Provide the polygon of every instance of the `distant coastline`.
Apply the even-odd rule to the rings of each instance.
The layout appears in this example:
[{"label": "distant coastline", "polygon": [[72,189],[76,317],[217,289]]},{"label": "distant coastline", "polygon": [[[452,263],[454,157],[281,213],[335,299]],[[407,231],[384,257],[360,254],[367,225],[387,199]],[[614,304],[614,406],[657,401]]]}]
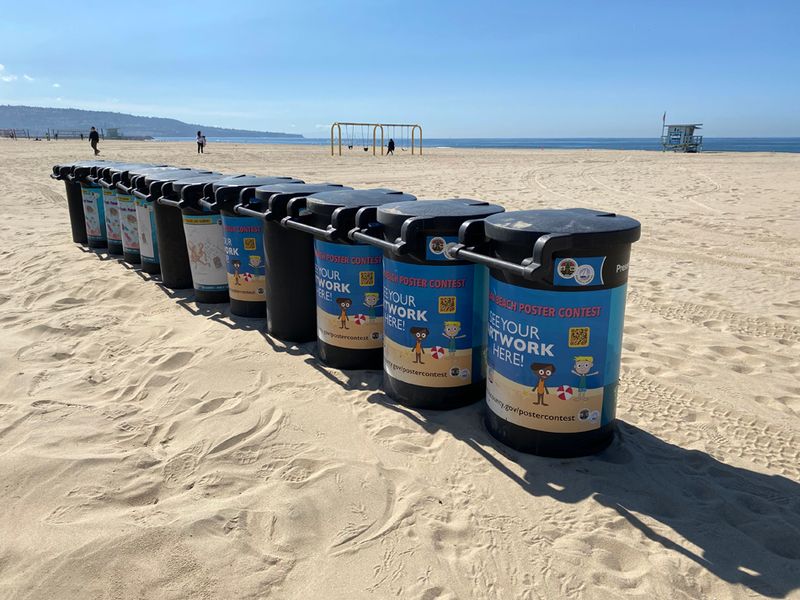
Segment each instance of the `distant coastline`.
[{"label": "distant coastline", "polygon": [[[651,138],[437,138],[423,139],[424,148],[493,148],[516,149],[596,149],[661,151],[660,140],[656,137]],[[724,138],[704,137],[703,152],[767,152],[800,153],[800,137],[771,138],[767,137],[736,137]],[[330,138],[277,138],[264,136],[260,137],[218,137],[208,136],[209,142],[260,144],[294,144],[326,146],[330,144]],[[156,136],[153,141],[194,141],[194,137]],[[358,147],[351,150],[343,149],[343,152],[358,153]],[[406,140],[405,147],[410,144]]]}]

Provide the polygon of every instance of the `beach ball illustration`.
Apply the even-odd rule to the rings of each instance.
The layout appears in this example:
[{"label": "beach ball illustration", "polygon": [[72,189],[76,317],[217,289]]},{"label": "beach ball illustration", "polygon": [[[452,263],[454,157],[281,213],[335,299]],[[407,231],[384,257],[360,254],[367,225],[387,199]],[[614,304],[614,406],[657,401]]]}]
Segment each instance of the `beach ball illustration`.
[{"label": "beach ball illustration", "polygon": [[573,394],[573,387],[565,385],[557,386],[557,397],[561,400],[568,400],[572,398]]},{"label": "beach ball illustration", "polygon": [[354,316],[354,321],[356,325],[361,325],[367,322],[368,321],[368,317],[366,315],[362,314],[358,314]]},{"label": "beach ball illustration", "polygon": [[250,282],[253,278],[253,276],[251,273],[247,272],[241,274],[242,279],[246,282]]},{"label": "beach ball illustration", "polygon": [[444,357],[446,353],[446,351],[443,347],[439,346],[435,346],[430,349],[431,356],[435,359],[440,359]]}]

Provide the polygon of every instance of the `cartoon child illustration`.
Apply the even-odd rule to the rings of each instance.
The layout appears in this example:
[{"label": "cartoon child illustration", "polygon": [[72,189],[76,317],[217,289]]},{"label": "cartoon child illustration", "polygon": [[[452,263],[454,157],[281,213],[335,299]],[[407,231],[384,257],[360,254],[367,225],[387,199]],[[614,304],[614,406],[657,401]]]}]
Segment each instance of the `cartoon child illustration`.
[{"label": "cartoon child illustration", "polygon": [[537,385],[534,389],[537,395],[537,401],[533,404],[548,406],[544,401],[545,395],[550,393],[545,384],[546,380],[555,373],[555,365],[548,363],[533,363],[530,368],[538,378]]},{"label": "cartoon child illustration", "polygon": [[429,334],[429,329],[424,327],[412,327],[409,332],[415,337],[415,345],[412,351],[415,353],[415,363],[424,364],[422,360],[422,355],[424,354],[424,350],[422,343],[427,337]]},{"label": "cartoon child illustration", "polygon": [[208,260],[205,255],[205,248],[203,243],[195,244],[189,242],[187,243],[189,252],[190,262],[207,266],[209,266]]},{"label": "cartoon child illustration", "polygon": [[348,329],[347,324],[349,318],[347,314],[347,310],[352,306],[352,300],[349,298],[337,298],[335,301],[339,307],[341,312],[339,318],[341,324],[340,328],[344,329]]},{"label": "cartoon child illustration", "polygon": [[467,337],[464,335],[458,335],[461,330],[461,321],[444,321],[444,327],[443,336],[448,339],[448,351],[450,355],[454,355],[456,351],[456,340]]},{"label": "cartoon child illustration", "polygon": [[365,292],[364,295],[364,299],[363,304],[367,307],[368,311],[369,320],[374,321],[376,317],[376,309],[379,305],[379,301],[380,297],[379,293],[375,292]]},{"label": "cartoon child illustration", "polygon": [[587,377],[598,374],[598,371],[590,371],[593,367],[593,356],[576,356],[574,359],[574,364],[571,372],[575,375],[579,377],[578,390],[578,394],[575,398],[575,400],[586,400],[587,382]]},{"label": "cartoon child illustration", "polygon": [[241,261],[238,259],[234,259],[230,262],[233,269],[234,282],[236,286],[240,285],[240,273]]}]

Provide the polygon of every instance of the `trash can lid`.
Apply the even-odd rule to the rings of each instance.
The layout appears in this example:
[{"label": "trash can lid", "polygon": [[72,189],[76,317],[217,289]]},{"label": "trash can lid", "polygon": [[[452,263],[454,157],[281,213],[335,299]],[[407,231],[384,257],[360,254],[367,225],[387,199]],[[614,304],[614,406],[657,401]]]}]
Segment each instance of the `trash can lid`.
[{"label": "trash can lid", "polygon": [[257,187],[255,190],[255,198],[260,201],[265,201],[270,199],[273,195],[280,194],[291,194],[296,197],[299,196],[305,196],[325,191],[348,190],[352,188],[338,184],[327,183],[313,184],[304,183],[302,184],[295,184],[279,183],[277,184],[269,184]]},{"label": "trash can lid", "polygon": [[479,200],[459,198],[452,199],[389,203],[379,207],[377,213],[378,222],[392,229],[400,229],[405,221],[411,218],[421,221],[421,228],[426,229],[457,230],[463,222],[467,220],[487,217],[504,211],[503,207]]},{"label": "trash can lid", "polygon": [[75,169],[79,167],[84,167],[87,169],[91,169],[91,167],[101,164],[111,164],[110,161],[104,160],[82,160],[69,163],[64,163],[53,165],[53,174],[60,178],[65,177],[70,174],[73,174]]},{"label": "trash can lid", "polygon": [[131,169],[142,168],[165,167],[167,165],[159,165],[147,163],[111,163],[113,164],[98,165],[92,168],[96,176],[108,184],[112,183],[115,175],[120,174]]},{"label": "trash can lid", "polygon": [[378,206],[391,203],[416,201],[416,196],[398,191],[382,188],[373,189],[350,189],[315,193],[307,197],[306,206],[310,212],[326,217],[330,217],[334,211],[342,207],[357,208],[368,206]]},{"label": "trash can lid", "polygon": [[160,196],[166,184],[182,179],[196,175],[204,174],[204,172],[190,169],[173,169],[159,172],[144,174],[137,177],[134,184],[137,190],[143,193],[147,193],[156,197]]},{"label": "trash can lid", "polygon": [[201,187],[211,183],[230,176],[221,173],[211,172],[194,172],[191,176],[179,178],[168,183],[172,192],[179,196],[185,188],[192,187]]},{"label": "trash can lid", "polygon": [[639,239],[641,226],[638,221],[629,217],[613,213],[582,208],[570,209],[547,209],[516,211],[507,212],[490,216],[484,220],[485,235],[495,241],[521,245],[533,245],[540,236],[547,234],[562,234],[575,237],[576,244],[590,241],[592,245],[633,243]]},{"label": "trash can lid", "polygon": [[234,201],[238,201],[242,189],[249,188],[255,188],[266,185],[291,184],[305,183],[301,180],[290,177],[276,176],[267,176],[239,175],[238,176],[226,177],[214,183],[212,187],[215,200],[220,203]]},{"label": "trash can lid", "polygon": [[213,172],[209,173],[198,173],[188,177],[169,182],[165,182],[162,187],[162,196],[176,196],[182,200],[187,202],[194,208],[204,210],[197,205],[197,201],[204,197],[208,186],[214,182],[230,176],[220,173]]},{"label": "trash can lid", "polygon": [[[129,182],[133,185],[135,185],[136,179],[154,173],[175,170],[179,168],[169,166],[150,166],[146,167],[135,167],[119,172],[120,180]],[[189,169],[182,169],[185,171]]]},{"label": "trash can lid", "polygon": [[349,190],[353,188],[337,184],[323,183],[321,184],[282,184],[261,186],[255,189],[255,199],[257,204],[267,202],[266,208],[272,213],[274,217],[280,218],[286,215],[288,201],[296,197],[301,197],[321,192],[343,190]]},{"label": "trash can lid", "polygon": [[74,177],[79,179],[86,178],[91,172],[92,168],[99,164],[104,163],[109,165],[114,163],[107,161],[84,161],[82,162],[74,163],[70,169]]}]

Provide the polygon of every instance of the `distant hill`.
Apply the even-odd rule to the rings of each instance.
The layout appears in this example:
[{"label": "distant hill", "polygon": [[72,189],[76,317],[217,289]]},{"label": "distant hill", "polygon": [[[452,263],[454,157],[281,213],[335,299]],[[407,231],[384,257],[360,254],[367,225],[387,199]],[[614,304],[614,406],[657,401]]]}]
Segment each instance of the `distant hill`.
[{"label": "distant hill", "polygon": [[91,126],[105,129],[118,127],[120,134],[127,136],[178,137],[193,137],[199,129],[208,137],[263,137],[302,138],[302,135],[276,132],[231,129],[187,123],[174,119],[155,117],[147,117],[115,112],[94,111],[66,108],[55,108],[7,105],[0,105],[0,129],[28,129],[33,134],[41,134],[48,129],[65,131],[74,130],[87,132]]}]

